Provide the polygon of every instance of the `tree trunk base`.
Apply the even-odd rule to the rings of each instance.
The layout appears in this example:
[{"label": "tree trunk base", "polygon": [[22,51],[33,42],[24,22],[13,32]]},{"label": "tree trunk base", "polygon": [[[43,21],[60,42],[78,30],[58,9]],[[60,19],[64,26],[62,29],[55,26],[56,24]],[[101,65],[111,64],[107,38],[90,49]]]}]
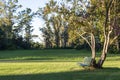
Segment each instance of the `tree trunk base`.
[{"label": "tree trunk base", "polygon": [[97,66],[99,69],[103,69],[102,64],[103,66],[104,60],[100,59],[97,64]]},{"label": "tree trunk base", "polygon": [[92,59],[90,65],[92,67],[96,68],[97,67],[96,60],[94,59]]},{"label": "tree trunk base", "polygon": [[103,66],[104,60],[102,60],[100,59],[97,64],[95,59],[92,59],[91,62],[90,67],[92,67],[98,69],[103,69],[102,64]]}]

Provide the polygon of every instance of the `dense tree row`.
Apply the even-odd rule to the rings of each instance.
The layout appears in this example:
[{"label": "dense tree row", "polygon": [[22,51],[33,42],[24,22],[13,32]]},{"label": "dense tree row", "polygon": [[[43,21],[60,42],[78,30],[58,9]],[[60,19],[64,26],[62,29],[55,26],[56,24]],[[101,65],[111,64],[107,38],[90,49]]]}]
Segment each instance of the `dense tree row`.
[{"label": "dense tree row", "polygon": [[24,10],[21,10],[22,6],[18,4],[18,0],[1,0],[0,3],[0,49],[16,49],[21,48],[26,49],[43,47],[38,43],[34,43],[32,39],[34,37],[32,33],[35,27],[31,26],[33,17],[37,15],[43,18],[45,22],[45,26],[44,26],[39,30],[42,32],[41,36],[42,34],[44,40],[44,44],[43,44],[45,48],[75,48],[79,49],[83,48],[87,48],[91,49],[93,55],[93,59],[95,56],[96,50],[102,50],[103,54],[106,54],[108,49],[110,50],[108,51],[115,53],[119,53],[120,49],[120,25],[120,5],[119,7],[120,3],[118,0],[62,0],[58,2],[58,1],[51,0],[47,3],[45,7],[41,8],[39,8],[37,12],[33,13],[31,9],[28,8]]}]

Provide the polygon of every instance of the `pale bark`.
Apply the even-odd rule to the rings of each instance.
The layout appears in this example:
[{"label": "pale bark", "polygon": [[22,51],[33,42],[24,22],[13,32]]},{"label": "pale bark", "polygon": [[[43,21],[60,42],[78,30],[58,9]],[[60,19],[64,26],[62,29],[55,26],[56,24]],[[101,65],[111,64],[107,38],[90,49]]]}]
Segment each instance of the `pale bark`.
[{"label": "pale bark", "polygon": [[89,45],[91,49],[92,55],[92,59],[95,59],[96,55],[95,48],[95,38],[93,33],[89,33],[91,38],[91,41],[89,43],[88,39],[83,36],[83,35],[87,33],[85,31],[83,34],[79,34],[87,43]]},{"label": "pale bark", "polygon": [[118,39],[117,38],[116,45],[117,51],[120,51],[120,48],[118,47],[120,47]]},{"label": "pale bark", "polygon": [[[113,1],[114,0],[110,0],[110,2],[108,3],[106,2],[105,4],[108,4],[108,6],[106,5],[106,17],[104,27],[104,44],[102,52],[101,57],[97,64],[98,69],[99,68],[102,68],[102,66],[104,62],[106,59],[106,57],[107,53],[110,40],[110,35],[112,32],[112,28],[109,23],[110,23],[110,8]],[[108,29],[108,30],[107,31],[107,29]]]},{"label": "pale bark", "polygon": [[85,32],[83,34],[79,34],[87,43],[90,47],[91,48],[92,56],[91,55],[92,59],[90,65],[91,67],[95,67],[96,69],[97,66],[95,58],[96,57],[95,44],[95,37],[93,33],[88,33],[89,34],[91,38],[89,39],[92,41],[89,41],[86,37],[82,36],[87,33]]}]

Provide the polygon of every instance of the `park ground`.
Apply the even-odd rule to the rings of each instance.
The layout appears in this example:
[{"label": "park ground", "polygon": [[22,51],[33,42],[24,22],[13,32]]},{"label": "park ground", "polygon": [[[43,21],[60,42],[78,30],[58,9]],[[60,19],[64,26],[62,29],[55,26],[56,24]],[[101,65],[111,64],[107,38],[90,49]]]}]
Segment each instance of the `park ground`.
[{"label": "park ground", "polygon": [[[84,57],[88,56],[92,56],[91,55],[90,51],[84,50],[65,49],[45,49],[41,50],[22,50],[4,51],[0,51],[0,80],[120,80],[120,54],[109,54],[108,53],[107,58],[103,66],[105,68],[101,69],[89,70],[85,70],[76,63],[78,62],[82,62],[84,58]],[[100,55],[100,52],[97,53],[97,59]]]}]

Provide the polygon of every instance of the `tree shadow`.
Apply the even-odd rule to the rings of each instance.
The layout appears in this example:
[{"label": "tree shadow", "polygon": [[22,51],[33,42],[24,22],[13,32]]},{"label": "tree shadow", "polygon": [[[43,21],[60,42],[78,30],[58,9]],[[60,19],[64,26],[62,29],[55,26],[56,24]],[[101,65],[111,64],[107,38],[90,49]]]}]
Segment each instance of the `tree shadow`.
[{"label": "tree shadow", "polygon": [[50,73],[36,74],[32,74],[16,75],[8,75],[0,76],[0,80],[120,80],[120,75],[119,77],[120,72],[120,68],[104,68],[104,69],[88,70],[78,70],[67,72]]},{"label": "tree shadow", "polygon": [[[92,54],[89,54],[89,51],[84,51],[86,50],[79,51],[72,49],[56,49],[58,50],[54,49],[47,49],[43,50],[22,50],[18,51],[20,50],[16,51],[18,50],[14,51],[4,51],[0,52],[1,53],[0,56],[0,60],[49,60],[54,61],[52,60],[56,61],[56,59],[61,61],[61,60],[65,59],[66,60],[70,60],[74,61],[72,60],[76,61],[74,60],[78,61],[82,59],[80,58],[83,58],[85,56],[89,56]],[[86,54],[83,54],[84,53]]]}]

